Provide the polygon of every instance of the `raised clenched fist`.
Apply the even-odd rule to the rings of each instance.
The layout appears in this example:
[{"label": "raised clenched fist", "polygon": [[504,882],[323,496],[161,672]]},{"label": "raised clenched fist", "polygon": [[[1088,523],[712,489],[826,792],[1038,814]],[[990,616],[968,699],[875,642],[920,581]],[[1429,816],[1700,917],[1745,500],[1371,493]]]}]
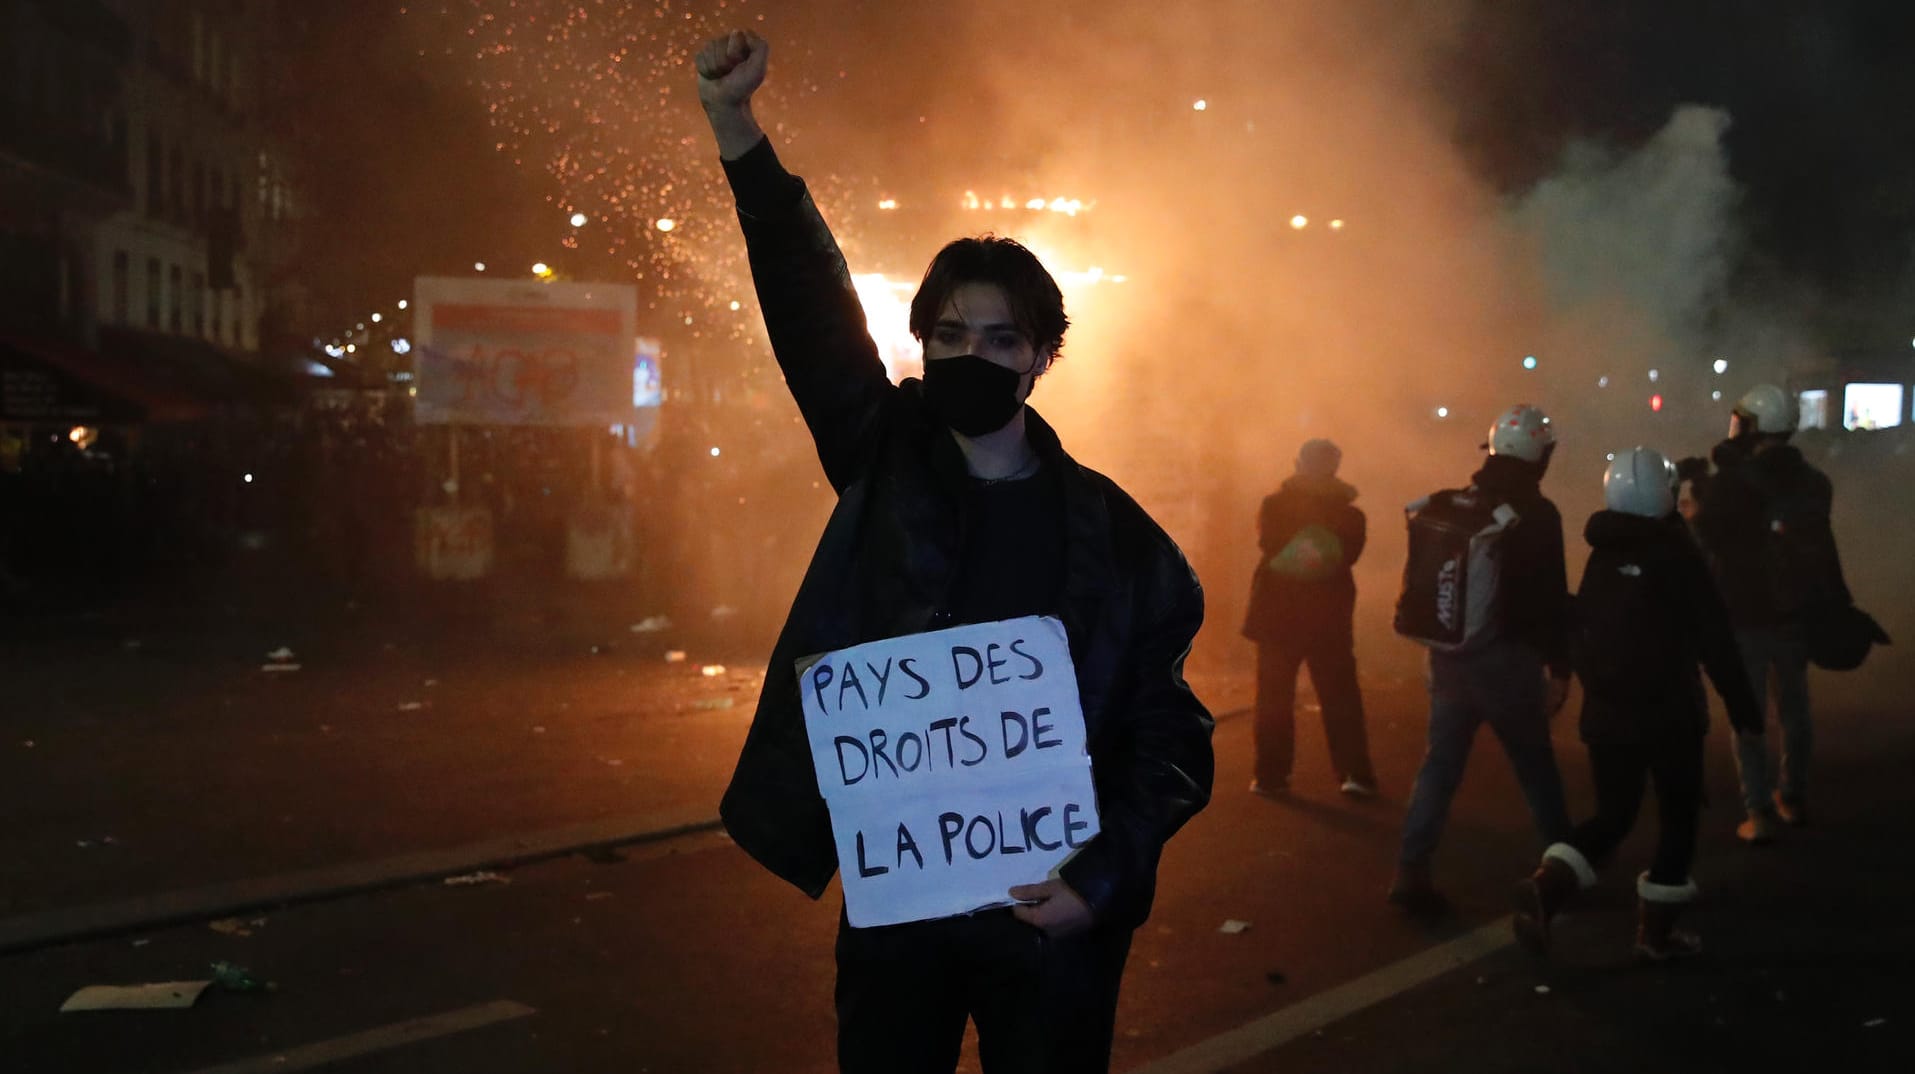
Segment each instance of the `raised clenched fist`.
[{"label": "raised clenched fist", "polygon": [[769,44],[761,35],[748,30],[738,30],[709,41],[694,56],[700,101],[707,110],[741,108],[748,104],[752,95],[763,83],[766,76]]}]

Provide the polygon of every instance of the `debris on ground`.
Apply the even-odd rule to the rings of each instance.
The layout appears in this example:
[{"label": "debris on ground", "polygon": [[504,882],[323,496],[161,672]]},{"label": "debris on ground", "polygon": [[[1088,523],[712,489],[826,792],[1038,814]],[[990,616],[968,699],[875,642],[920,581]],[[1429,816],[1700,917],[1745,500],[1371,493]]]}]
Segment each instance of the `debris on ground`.
[{"label": "debris on ground", "polygon": [[588,893],[585,897],[587,901],[598,901],[613,898],[615,893],[607,891],[595,891]]},{"label": "debris on ground", "polygon": [[204,991],[214,983],[210,980],[151,983],[125,986],[95,985],[83,987],[67,998],[60,1008],[61,1013],[80,1011],[152,1009],[182,1009],[192,1007]]},{"label": "debris on ground", "polygon": [[[249,937],[253,935],[252,929],[248,927],[249,923],[238,918],[223,918],[208,922],[208,926],[211,930],[224,935],[239,937]],[[252,924],[263,924],[263,919],[256,919]]]},{"label": "debris on ground", "polygon": [[294,651],[287,647],[281,646],[267,653],[265,658],[269,661],[282,663],[294,660],[295,656]]},{"label": "debris on ground", "polygon": [[436,687],[438,684],[438,679],[429,678],[424,680],[424,687],[429,688]]},{"label": "debris on ground", "polygon": [[700,670],[702,676],[712,678],[724,676],[727,672],[727,668],[723,665],[719,664],[703,665]]},{"label": "debris on ground", "polygon": [[1218,931],[1223,934],[1232,935],[1243,933],[1251,928],[1251,922],[1237,919],[1229,919],[1222,924]]},{"label": "debris on ground", "polygon": [[410,712],[423,710],[425,706],[424,702],[412,701],[399,704],[396,709],[401,712]]},{"label": "debris on ground", "polygon": [[632,624],[629,629],[631,633],[638,634],[660,632],[668,629],[673,625],[668,617],[660,615],[648,617],[638,623]]},{"label": "debris on ground", "polygon": [[546,732],[546,728],[542,725],[536,725],[532,727],[532,733],[538,734],[542,734]]},{"label": "debris on ground", "polygon": [[211,964],[214,981],[223,990],[233,992],[270,992],[278,990],[275,982],[260,980],[244,967],[225,961],[219,961]]},{"label": "debris on ground", "polygon": [[443,884],[447,886],[469,886],[489,883],[510,884],[509,878],[491,870],[482,870],[476,872],[444,878]]},{"label": "debris on ground", "polygon": [[286,672],[296,672],[301,670],[302,665],[295,663],[269,663],[261,666],[260,670],[267,673]]},{"label": "debris on ground", "polygon": [[715,620],[724,620],[732,618],[738,614],[736,609],[727,605],[721,605],[711,610],[710,617]]},{"label": "debris on ground", "polygon": [[1534,990],[1537,995],[1549,995],[1551,991],[1550,987],[1546,985],[1537,985]]},{"label": "debris on ground", "polygon": [[1887,1023],[1886,1019],[1882,1017],[1876,1017],[1863,1023],[1863,1028],[1877,1028]]},{"label": "debris on ground", "polygon": [[683,663],[687,658],[687,653],[682,650],[671,650],[664,653],[664,658],[667,663]]},{"label": "debris on ground", "polygon": [[730,709],[735,705],[735,699],[729,696],[713,697],[692,702],[690,706],[693,710],[699,710],[704,711]]}]

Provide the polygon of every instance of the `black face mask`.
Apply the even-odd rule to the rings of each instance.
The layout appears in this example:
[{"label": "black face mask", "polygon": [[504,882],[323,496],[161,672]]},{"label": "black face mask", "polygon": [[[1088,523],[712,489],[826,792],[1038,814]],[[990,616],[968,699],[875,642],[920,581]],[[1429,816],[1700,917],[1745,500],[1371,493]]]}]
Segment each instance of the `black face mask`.
[{"label": "black face mask", "polygon": [[1022,405],[1016,394],[1021,374],[975,355],[967,355],[925,360],[924,389],[926,403],[937,418],[958,434],[974,437],[997,431],[1010,422]]}]

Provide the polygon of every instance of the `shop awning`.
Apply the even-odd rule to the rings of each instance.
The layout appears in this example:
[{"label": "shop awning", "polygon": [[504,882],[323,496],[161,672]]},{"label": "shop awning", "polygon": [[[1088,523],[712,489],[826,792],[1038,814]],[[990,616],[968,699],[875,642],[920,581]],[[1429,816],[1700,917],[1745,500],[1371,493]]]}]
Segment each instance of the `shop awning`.
[{"label": "shop awning", "polygon": [[131,362],[64,341],[42,337],[0,334],[0,422],[25,423],[123,424],[195,420],[211,412],[205,400],[173,386]]}]

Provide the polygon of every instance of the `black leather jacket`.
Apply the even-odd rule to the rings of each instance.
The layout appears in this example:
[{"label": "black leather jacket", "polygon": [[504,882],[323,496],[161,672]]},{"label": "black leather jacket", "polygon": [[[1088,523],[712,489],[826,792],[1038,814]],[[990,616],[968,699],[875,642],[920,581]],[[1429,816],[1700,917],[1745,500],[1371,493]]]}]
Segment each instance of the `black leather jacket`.
[{"label": "black leather jacket", "polygon": [[[726,164],[772,346],[839,498],[774,649],[751,728],[720,810],[733,840],[764,865],[816,899],[838,867],[833,838],[806,737],[794,661],[840,647],[947,626],[963,527],[964,461],[953,438],[926,413],[918,380],[890,385],[869,334],[841,252],[800,180],[784,170],[767,142]],[[1213,775],[1212,718],[1184,681],[1182,665],[1203,618],[1202,588],[1173,541],[1110,480],[1071,461],[1048,424],[1029,411],[1027,432],[1044,466],[1059,474],[1065,502],[1066,550],[1061,614],[1076,667],[1102,831],[1061,868],[1061,878],[1089,903],[1100,927],[1135,927],[1149,914],[1161,846],[1208,801]]]}]

